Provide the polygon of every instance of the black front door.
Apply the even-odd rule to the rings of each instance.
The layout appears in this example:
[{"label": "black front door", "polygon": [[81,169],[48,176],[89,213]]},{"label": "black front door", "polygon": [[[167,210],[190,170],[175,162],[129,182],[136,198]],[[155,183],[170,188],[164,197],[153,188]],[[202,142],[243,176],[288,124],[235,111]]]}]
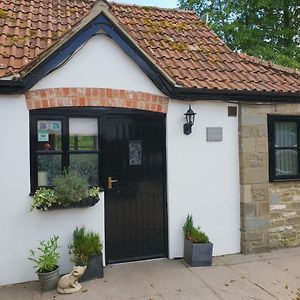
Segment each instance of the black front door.
[{"label": "black front door", "polygon": [[145,114],[143,115],[131,115],[105,116],[103,120],[104,148],[104,160],[103,165],[105,172],[106,182],[105,205],[106,259],[108,263],[162,257],[167,255],[166,231],[167,232],[165,183],[166,179],[165,160],[165,117],[160,114]]}]

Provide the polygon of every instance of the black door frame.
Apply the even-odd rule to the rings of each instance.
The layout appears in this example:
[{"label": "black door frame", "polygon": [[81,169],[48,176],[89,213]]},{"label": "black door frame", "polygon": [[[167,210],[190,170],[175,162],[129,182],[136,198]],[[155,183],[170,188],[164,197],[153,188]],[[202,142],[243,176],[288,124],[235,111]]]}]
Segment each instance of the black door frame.
[{"label": "black door frame", "polygon": [[[103,128],[104,116],[118,116],[122,117],[127,116],[148,116],[154,119],[156,118],[164,121],[164,141],[165,141],[163,150],[164,166],[163,172],[164,176],[163,188],[164,190],[163,194],[164,200],[164,231],[165,257],[168,257],[169,252],[168,233],[168,212],[167,189],[167,168],[166,145],[166,114],[162,113],[140,110],[135,109],[117,108],[84,107],[68,107],[64,108],[36,109],[30,111],[30,129],[30,145],[34,145],[34,138],[35,134],[34,129],[35,128],[34,123],[38,117],[46,118],[48,117],[52,118],[59,117],[66,118],[64,117],[94,118],[98,118],[98,142],[100,146],[103,135]],[[100,149],[98,162],[99,168],[98,172],[99,178],[99,186],[104,188],[104,193],[107,189],[106,184],[106,178],[102,175],[106,174],[106,170],[104,170],[104,166],[102,154]],[[33,151],[30,151],[31,155],[31,184],[37,182],[34,174],[35,168],[35,163]],[[106,236],[106,225],[105,202],[104,205],[104,231]],[[31,194],[34,194],[34,185],[31,188]],[[144,257],[141,259],[149,259],[155,257]],[[139,260],[142,258],[136,257],[135,260]],[[107,260],[105,254],[105,260]],[[125,262],[130,260],[124,260]]]},{"label": "black door frame", "polygon": [[[164,128],[163,137],[164,141],[163,154],[163,175],[164,179],[163,186],[163,193],[164,209],[163,213],[164,219],[164,243],[165,247],[164,256],[159,255],[142,256],[144,257],[136,256],[129,259],[118,259],[116,263],[119,263],[151,259],[163,257],[168,257],[169,250],[168,237],[168,214],[167,191],[167,170],[166,147],[166,115],[162,113],[157,113],[139,110],[119,109],[113,109],[103,114],[104,118],[100,121],[102,122],[101,127],[103,131],[103,127],[104,129],[103,123],[106,117],[112,116],[116,118],[118,117],[122,118],[126,117],[135,116],[141,117],[142,116],[146,118],[147,116],[153,120],[157,119],[158,120],[163,121]],[[106,224],[106,220],[107,216],[105,212],[104,216],[105,236],[107,231]],[[100,164],[104,169],[104,174],[108,174],[105,168],[105,164]],[[107,183],[103,182],[104,191],[108,190],[107,189]],[[107,255],[105,255],[106,264],[109,264],[107,259]],[[102,176],[102,179],[106,180],[106,176]],[[106,158],[102,157],[103,161]],[[113,261],[110,263],[114,263]]]}]

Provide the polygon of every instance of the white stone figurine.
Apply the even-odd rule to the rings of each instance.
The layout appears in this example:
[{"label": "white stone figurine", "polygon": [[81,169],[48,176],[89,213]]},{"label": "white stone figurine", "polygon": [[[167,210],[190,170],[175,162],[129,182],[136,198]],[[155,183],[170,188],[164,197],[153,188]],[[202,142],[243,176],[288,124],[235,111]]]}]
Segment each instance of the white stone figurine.
[{"label": "white stone figurine", "polygon": [[63,294],[70,294],[75,293],[81,290],[82,286],[78,281],[79,278],[83,275],[86,270],[87,266],[74,266],[72,272],[70,273],[62,276],[59,281],[58,283],[57,292]]}]

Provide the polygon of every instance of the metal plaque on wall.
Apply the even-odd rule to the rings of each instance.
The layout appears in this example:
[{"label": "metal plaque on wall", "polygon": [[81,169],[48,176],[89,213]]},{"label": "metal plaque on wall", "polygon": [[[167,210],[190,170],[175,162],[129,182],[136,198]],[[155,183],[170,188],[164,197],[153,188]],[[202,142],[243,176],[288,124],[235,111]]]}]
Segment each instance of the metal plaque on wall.
[{"label": "metal plaque on wall", "polygon": [[223,141],[223,128],[221,127],[207,127],[206,130],[207,142],[216,142]]}]

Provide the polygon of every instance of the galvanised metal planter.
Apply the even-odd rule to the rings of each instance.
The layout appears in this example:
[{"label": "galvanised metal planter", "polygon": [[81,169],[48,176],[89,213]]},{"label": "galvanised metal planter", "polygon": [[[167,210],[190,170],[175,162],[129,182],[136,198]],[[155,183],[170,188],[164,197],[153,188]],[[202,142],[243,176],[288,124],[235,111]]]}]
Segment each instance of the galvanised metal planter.
[{"label": "galvanised metal planter", "polygon": [[57,267],[54,271],[46,273],[38,272],[37,272],[39,279],[41,285],[42,291],[50,291],[56,289],[58,285],[59,277],[59,268],[57,265]]},{"label": "galvanised metal planter", "polygon": [[194,244],[188,240],[184,239],[184,259],[187,263],[193,267],[207,266],[211,266],[212,264],[212,258],[213,244],[211,243],[202,243]]}]

